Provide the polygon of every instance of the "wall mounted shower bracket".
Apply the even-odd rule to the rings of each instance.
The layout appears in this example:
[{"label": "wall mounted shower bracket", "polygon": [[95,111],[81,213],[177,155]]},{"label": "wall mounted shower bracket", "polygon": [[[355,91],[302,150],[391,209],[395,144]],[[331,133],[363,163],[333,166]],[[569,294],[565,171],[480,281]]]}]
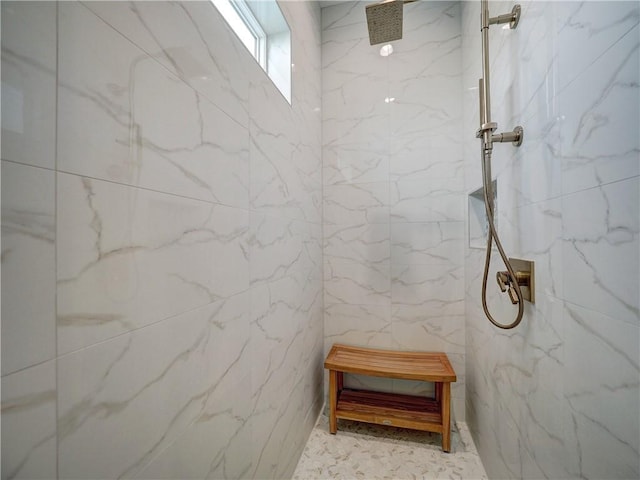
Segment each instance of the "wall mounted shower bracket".
[{"label": "wall mounted shower bracket", "polygon": [[[518,147],[522,145],[523,139],[524,131],[522,126],[516,126],[512,132],[504,132],[497,134],[491,134],[491,141],[499,143],[511,142],[514,146]],[[489,131],[493,132],[497,127],[497,123],[491,122],[492,123],[481,125],[483,126],[476,131],[476,138],[480,138],[484,135],[485,131]]]},{"label": "wall mounted shower bracket", "polygon": [[517,125],[512,132],[505,132],[498,134],[492,135],[492,141],[500,143],[510,142],[517,147],[521,146],[523,139],[523,127]]},{"label": "wall mounted shower bracket", "polygon": [[513,8],[511,13],[507,14],[500,15],[489,19],[489,24],[500,24],[509,23],[510,29],[515,29],[519,22],[521,11],[521,6],[517,3]]}]

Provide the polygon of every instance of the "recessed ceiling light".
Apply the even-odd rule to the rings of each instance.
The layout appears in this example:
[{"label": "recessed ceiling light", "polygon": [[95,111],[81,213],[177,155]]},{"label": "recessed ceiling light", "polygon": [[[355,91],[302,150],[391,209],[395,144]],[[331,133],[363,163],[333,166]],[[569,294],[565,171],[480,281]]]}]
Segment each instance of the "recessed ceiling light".
[{"label": "recessed ceiling light", "polygon": [[393,47],[391,44],[387,44],[383,46],[382,46],[380,50],[380,55],[384,57],[391,55],[393,52]]}]

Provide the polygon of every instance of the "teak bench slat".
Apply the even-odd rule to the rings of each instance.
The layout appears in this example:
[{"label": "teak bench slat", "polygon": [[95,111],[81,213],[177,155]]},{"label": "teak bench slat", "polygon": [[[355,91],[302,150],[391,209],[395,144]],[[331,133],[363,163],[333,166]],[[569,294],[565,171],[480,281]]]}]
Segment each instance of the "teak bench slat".
[{"label": "teak bench slat", "polygon": [[[456,375],[445,353],[439,352],[406,352],[365,348],[335,344],[327,356],[324,365],[329,371],[330,431],[334,435],[337,431],[337,419],[339,418],[441,433],[443,451],[450,451],[450,383],[456,381]],[[343,385],[343,373],[433,382],[435,383],[435,398],[430,398],[392,393],[374,392],[363,390],[345,389]]]}]

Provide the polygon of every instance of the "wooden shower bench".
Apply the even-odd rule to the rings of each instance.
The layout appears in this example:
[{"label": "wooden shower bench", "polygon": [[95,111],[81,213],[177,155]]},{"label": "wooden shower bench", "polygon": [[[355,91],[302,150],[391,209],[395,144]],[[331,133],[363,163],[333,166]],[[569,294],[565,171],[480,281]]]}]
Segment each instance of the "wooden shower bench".
[{"label": "wooden shower bench", "polygon": [[[329,370],[330,433],[336,434],[338,418],[385,425],[390,425],[442,434],[442,450],[450,452],[450,412],[451,382],[456,382],[456,375],[445,353],[437,352],[406,352],[355,347],[335,343],[327,356],[323,367]],[[435,382],[435,396],[432,398],[401,394],[377,392],[344,388],[343,373],[431,382]]]}]

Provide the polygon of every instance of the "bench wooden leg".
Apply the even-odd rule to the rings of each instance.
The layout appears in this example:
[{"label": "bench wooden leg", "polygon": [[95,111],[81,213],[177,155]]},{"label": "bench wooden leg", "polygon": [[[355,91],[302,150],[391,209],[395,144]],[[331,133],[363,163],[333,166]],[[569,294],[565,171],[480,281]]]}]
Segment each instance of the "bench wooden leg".
[{"label": "bench wooden leg", "polygon": [[330,412],[329,421],[329,430],[331,434],[335,434],[337,431],[337,420],[336,415],[338,383],[338,373],[334,370],[329,370],[329,407]]},{"label": "bench wooden leg", "polygon": [[442,435],[442,449],[446,452],[450,452],[451,448],[450,441],[450,394],[450,382],[445,382],[441,384],[442,386],[441,410],[442,422],[442,426],[443,430]]}]

